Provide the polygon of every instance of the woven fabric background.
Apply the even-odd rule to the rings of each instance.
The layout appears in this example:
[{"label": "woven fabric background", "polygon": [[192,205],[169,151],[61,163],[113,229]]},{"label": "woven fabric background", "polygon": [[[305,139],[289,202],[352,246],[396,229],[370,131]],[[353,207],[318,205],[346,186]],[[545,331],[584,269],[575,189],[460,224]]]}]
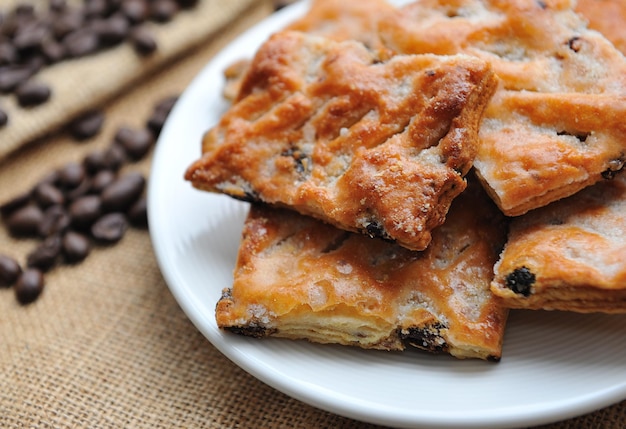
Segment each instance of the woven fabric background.
[{"label": "woven fabric background", "polygon": [[[46,288],[38,301],[25,307],[18,304],[11,289],[0,289],[0,428],[112,428],[370,428],[374,427],[313,408],[272,389],[241,370],[218,352],[194,327],[176,303],[159,272],[147,230],[130,229],[121,242],[113,247],[97,248],[81,265],[57,267],[46,276]],[[122,125],[141,127],[155,102],[170,95],[179,94],[213,55],[238,33],[271,12],[270,4],[260,2],[256,8],[178,61],[164,67],[106,104],[106,122],[102,133],[92,141],[78,144],[64,134],[54,134],[22,148],[0,162],[0,202],[28,189],[46,173],[70,161],[80,161],[86,153],[109,144],[116,129]],[[616,429],[626,427],[626,401],[591,414],[543,427],[553,429],[595,428]],[[22,263],[36,242],[10,238],[3,227],[0,231],[0,252],[12,255]],[[150,158],[126,168],[150,172]]]}]

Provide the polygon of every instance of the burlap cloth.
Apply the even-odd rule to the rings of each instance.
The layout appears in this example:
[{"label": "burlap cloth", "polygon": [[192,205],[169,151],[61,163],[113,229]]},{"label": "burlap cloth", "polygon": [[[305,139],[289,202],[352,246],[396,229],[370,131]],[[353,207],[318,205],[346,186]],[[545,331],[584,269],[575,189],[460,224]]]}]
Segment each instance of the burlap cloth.
[{"label": "burlap cloth", "polygon": [[[11,289],[0,289],[0,428],[362,428],[371,426],[313,408],[272,389],[241,370],[218,352],[194,327],[176,303],[159,272],[147,231],[131,229],[118,245],[96,249],[81,265],[57,268],[48,274],[46,289],[38,301],[28,306],[19,306]],[[52,135],[20,150],[0,163],[0,201],[4,201],[29,187],[48,171],[69,161],[81,159],[87,152],[108,145],[115,129],[121,125],[142,126],[155,102],[169,95],[180,93],[205,63],[236,34],[271,12],[271,5],[259,3],[258,7],[180,60],[165,67],[122,96],[109,100],[106,106],[107,119],[104,130],[93,142],[77,144],[64,134]],[[578,418],[550,425],[545,428],[626,428],[626,401],[618,404]],[[13,239],[0,229],[0,252],[12,254],[23,263],[34,241]],[[148,159],[130,167],[149,173],[150,163]]]}]

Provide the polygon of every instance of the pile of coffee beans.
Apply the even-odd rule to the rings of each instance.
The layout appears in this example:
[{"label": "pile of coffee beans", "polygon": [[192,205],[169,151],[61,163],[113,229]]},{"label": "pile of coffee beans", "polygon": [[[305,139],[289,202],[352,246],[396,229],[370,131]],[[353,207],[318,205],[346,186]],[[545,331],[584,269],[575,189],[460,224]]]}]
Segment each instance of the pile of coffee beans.
[{"label": "pile of coffee beans", "polygon": [[[141,160],[149,153],[160,133],[168,114],[177,100],[177,96],[165,98],[157,103],[143,128],[119,127],[109,145],[104,149],[91,151],[79,162],[70,162],[48,173],[29,190],[0,204],[0,213],[4,225],[11,236],[18,238],[37,238],[37,244],[27,255],[24,268],[10,255],[0,255],[0,287],[14,287],[16,297],[20,303],[25,304],[35,301],[44,288],[44,274],[60,264],[75,264],[84,260],[90,253],[93,246],[114,244],[120,241],[129,227],[147,228],[147,211],[145,193],[146,179],[139,171],[120,172],[124,165]],[[85,115],[86,121],[92,121],[91,116]]]},{"label": "pile of coffee beans", "polygon": [[[58,62],[90,55],[126,42],[131,43],[137,53],[142,56],[151,54],[159,47],[149,28],[143,24],[149,22],[164,23],[173,20],[180,10],[193,8],[200,0],[84,0],[80,3],[69,3],[64,0],[48,0],[47,6],[41,7],[42,0],[24,0],[8,11],[0,11],[0,93],[14,95],[19,105],[23,107],[35,106],[45,102],[52,96],[52,88],[35,80],[35,76],[42,68]],[[0,107],[0,127],[10,122],[7,114]]]}]

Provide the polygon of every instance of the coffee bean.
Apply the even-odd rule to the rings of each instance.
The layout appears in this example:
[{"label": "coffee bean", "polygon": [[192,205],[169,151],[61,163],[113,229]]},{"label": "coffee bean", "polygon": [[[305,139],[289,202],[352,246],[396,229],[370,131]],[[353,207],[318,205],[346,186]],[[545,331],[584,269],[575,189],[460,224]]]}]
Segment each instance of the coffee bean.
[{"label": "coffee bean", "polygon": [[40,184],[47,183],[55,186],[59,185],[60,181],[60,174],[58,170],[53,170],[42,177],[38,183],[38,185]]},{"label": "coffee bean", "polygon": [[187,9],[195,7],[198,4],[199,0],[177,0],[177,3],[183,8]]},{"label": "coffee bean", "polygon": [[49,0],[49,9],[54,12],[60,12],[64,11],[67,7],[67,1],[65,0]]},{"label": "coffee bean", "polygon": [[133,24],[138,24],[144,22],[148,18],[149,12],[148,0],[127,0],[122,3],[121,7],[121,11],[129,20]]},{"label": "coffee bean", "polygon": [[54,266],[57,261],[62,249],[62,241],[60,235],[56,234],[47,238],[42,242],[31,252],[27,256],[27,266],[30,268],[36,268],[44,272],[49,270]]},{"label": "coffee bean", "polygon": [[102,214],[102,205],[100,197],[96,195],[87,195],[77,199],[70,205],[68,210],[72,226],[78,229],[82,229],[89,228]]},{"label": "coffee bean", "polygon": [[127,213],[128,219],[131,224],[136,227],[148,227],[147,204],[147,199],[142,196],[131,206]]},{"label": "coffee bean", "polygon": [[89,254],[91,250],[91,246],[89,238],[82,234],[73,231],[69,231],[63,236],[62,248],[66,263],[76,263],[84,260]]},{"label": "coffee bean", "polygon": [[178,96],[172,96],[164,99],[157,104],[147,122],[147,128],[151,130],[156,137],[158,137],[165,123],[167,118],[178,99]]},{"label": "coffee bean", "polygon": [[0,128],[6,126],[8,123],[9,118],[8,115],[4,109],[0,108]]},{"label": "coffee bean", "polygon": [[91,184],[91,192],[99,194],[109,185],[117,178],[116,174],[110,170],[102,170],[97,172],[92,179]]},{"label": "coffee bean", "polygon": [[75,188],[81,184],[85,180],[86,174],[85,167],[81,164],[75,162],[71,162],[63,166],[59,171],[59,182],[60,186],[64,189],[71,189]]},{"label": "coffee bean", "polygon": [[130,25],[126,17],[120,14],[117,14],[106,19],[101,20],[95,28],[101,43],[109,45],[114,45],[123,41],[129,33]]},{"label": "coffee bean", "polygon": [[3,217],[7,217],[12,213],[19,208],[23,207],[30,201],[31,195],[30,191],[22,194],[17,195],[1,204],[0,207],[0,213]]},{"label": "coffee bean", "polygon": [[85,0],[84,10],[85,16],[90,19],[104,17],[108,11],[108,6],[106,0]]},{"label": "coffee bean", "polygon": [[126,155],[124,149],[120,145],[116,144],[112,144],[105,150],[104,155],[105,168],[110,170],[115,171],[119,170],[126,161]]},{"label": "coffee bean", "polygon": [[19,55],[17,51],[13,45],[7,42],[2,42],[0,45],[0,66],[10,65],[16,63],[19,57]]},{"label": "coffee bean", "polygon": [[65,37],[81,28],[85,22],[85,18],[81,10],[72,8],[68,8],[58,15],[52,21],[52,30],[56,39],[62,41]]},{"label": "coffee bean", "polygon": [[33,196],[38,205],[43,209],[45,209],[53,205],[61,205],[65,203],[65,198],[62,192],[58,188],[53,185],[49,183],[44,182],[36,185],[33,192]]},{"label": "coffee bean", "polygon": [[129,37],[131,42],[134,49],[138,54],[142,56],[146,56],[151,54],[157,50],[158,46],[155,36],[151,30],[144,26],[139,26],[131,32]]},{"label": "coffee bean", "polygon": [[9,67],[0,69],[0,93],[9,93],[14,91],[19,86],[25,83],[29,79],[32,74],[32,70],[26,66],[17,66],[13,67]]},{"label": "coffee bean", "polygon": [[27,304],[35,301],[39,297],[45,286],[43,273],[39,270],[34,268],[26,268],[18,278],[14,288],[17,300],[22,304]]},{"label": "coffee bean", "polygon": [[63,44],[70,58],[79,58],[96,52],[100,47],[99,38],[96,32],[90,28],[81,28],[66,35],[63,40]]},{"label": "coffee bean", "polygon": [[175,1],[171,0],[154,0],[151,4],[150,15],[153,20],[157,22],[163,23],[171,21],[177,13],[179,9],[179,7]]},{"label": "coffee bean", "polygon": [[125,211],[140,197],[144,190],[146,182],[142,174],[138,172],[130,172],[117,179],[103,190],[101,195],[102,201],[102,207],[105,212],[120,211]]},{"label": "coffee bean", "polygon": [[91,235],[97,240],[104,243],[114,243],[119,241],[124,235],[128,226],[127,220],[123,214],[118,212],[114,212],[103,216],[94,223],[91,228]]},{"label": "coffee bean", "polygon": [[40,82],[29,80],[19,85],[16,90],[16,95],[19,105],[23,107],[30,107],[39,105],[49,100],[52,93],[50,87]]},{"label": "coffee bean", "polygon": [[13,285],[17,280],[19,276],[23,272],[18,262],[13,258],[7,255],[0,254],[0,287],[9,287]]},{"label": "coffee bean", "polygon": [[148,129],[132,129],[128,127],[121,127],[115,135],[114,140],[121,145],[130,159],[136,161],[144,157],[148,153],[154,142],[154,138]]},{"label": "coffee bean", "polygon": [[13,39],[13,45],[19,52],[23,52],[31,50],[36,50],[40,48],[42,41],[49,37],[49,31],[46,26],[34,24],[18,30]]},{"label": "coffee bean", "polygon": [[11,234],[17,237],[34,236],[38,234],[39,225],[43,219],[44,216],[42,211],[36,204],[28,204],[12,212],[6,220],[5,224]]},{"label": "coffee bean", "polygon": [[50,39],[47,39],[41,42],[41,52],[43,56],[47,61],[47,63],[51,64],[59,62],[64,59],[67,53],[65,48],[62,44]]},{"label": "coffee bean", "polygon": [[96,110],[90,110],[84,113],[69,124],[69,131],[73,138],[79,141],[83,141],[91,138],[97,135],[101,130],[104,123],[105,116],[103,111],[95,109]]},{"label": "coffee bean", "polygon": [[66,209],[63,206],[55,205],[48,208],[44,213],[43,218],[38,227],[38,235],[44,238],[48,237],[52,235],[64,232],[70,226],[71,219]]},{"label": "coffee bean", "polygon": [[107,168],[105,156],[105,152],[99,150],[88,153],[83,160],[83,164],[85,169],[88,174],[93,175],[102,170]]}]

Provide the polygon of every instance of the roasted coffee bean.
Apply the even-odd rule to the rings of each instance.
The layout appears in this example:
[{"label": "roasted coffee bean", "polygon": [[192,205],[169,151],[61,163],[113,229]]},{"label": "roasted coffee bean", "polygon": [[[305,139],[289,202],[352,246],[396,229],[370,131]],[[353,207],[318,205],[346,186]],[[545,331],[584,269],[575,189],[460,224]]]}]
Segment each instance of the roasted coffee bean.
[{"label": "roasted coffee bean", "polygon": [[7,255],[0,254],[0,287],[9,287],[13,285],[17,280],[19,276],[22,272],[22,269],[17,261],[13,258]]},{"label": "roasted coffee bean", "polygon": [[81,229],[89,228],[102,214],[102,207],[101,198],[96,195],[87,195],[77,199],[70,204],[68,211],[71,219],[71,223],[74,228]]},{"label": "roasted coffee bean", "polygon": [[149,14],[149,6],[147,0],[127,0],[122,3],[121,7],[121,11],[129,20],[133,24],[138,24],[144,22],[148,18]]},{"label": "roasted coffee bean", "polygon": [[67,1],[65,0],[49,0],[49,9],[54,12],[60,12],[64,11],[67,7]]},{"label": "roasted coffee bean", "polygon": [[68,34],[63,40],[63,44],[70,58],[79,58],[96,52],[100,47],[99,37],[93,29],[89,28],[81,28]]},{"label": "roasted coffee bean", "polygon": [[56,263],[61,253],[62,247],[62,241],[60,235],[54,235],[47,238],[42,242],[31,252],[27,256],[27,266],[30,268],[36,268],[44,272],[50,270]]},{"label": "roasted coffee bean", "polygon": [[72,137],[78,141],[83,141],[91,138],[97,135],[101,130],[104,123],[105,116],[103,111],[95,109],[94,110],[90,110],[84,113],[69,124],[69,130]]},{"label": "roasted coffee bean", "polygon": [[17,66],[13,67],[12,66],[0,69],[0,93],[10,93],[16,90],[17,87],[22,85],[32,76],[32,71],[29,67],[25,66]]},{"label": "roasted coffee bean", "polygon": [[49,86],[40,82],[29,80],[19,85],[16,90],[16,96],[20,106],[25,107],[37,106],[48,101],[51,96],[52,92]]},{"label": "roasted coffee bean", "polygon": [[42,182],[34,187],[33,194],[34,199],[37,203],[42,209],[55,205],[60,205],[64,204],[65,200],[65,196],[58,188],[51,184],[46,182]]},{"label": "roasted coffee bean", "polygon": [[42,237],[48,237],[55,234],[64,232],[69,227],[71,220],[67,211],[62,205],[55,205],[48,208],[44,213],[43,218],[38,227],[38,234]]},{"label": "roasted coffee bean", "polygon": [[199,0],[177,0],[177,2],[181,7],[186,9],[195,7],[198,4]]},{"label": "roasted coffee bean", "polygon": [[157,103],[152,113],[147,122],[147,128],[151,130],[154,133],[155,137],[158,137],[168,116],[173,108],[178,99],[178,96],[171,96],[164,99]]},{"label": "roasted coffee bean", "polygon": [[65,196],[67,201],[70,202],[75,200],[87,194],[91,191],[91,179],[86,176],[82,182],[77,186],[72,189],[65,190]]},{"label": "roasted coffee bean", "polygon": [[8,124],[9,117],[5,110],[0,108],[0,128],[3,127]]},{"label": "roasted coffee bean", "polygon": [[43,219],[44,215],[42,210],[36,204],[28,204],[12,212],[6,220],[5,224],[9,231],[14,236],[19,237],[34,236],[38,234],[39,225]]},{"label": "roasted coffee bean", "polygon": [[2,42],[0,45],[0,66],[11,65],[9,64],[14,64],[18,61],[19,55],[17,51],[13,45],[8,42]]},{"label": "roasted coffee bean", "polygon": [[120,145],[116,144],[112,144],[105,150],[104,154],[105,168],[115,171],[119,170],[126,161],[126,155],[124,149]]},{"label": "roasted coffee bean", "polygon": [[127,216],[130,223],[131,224],[136,227],[148,227],[147,204],[147,199],[142,196],[131,206],[127,213]]},{"label": "roasted coffee bean", "polygon": [[102,202],[102,207],[105,212],[122,211],[126,210],[140,197],[144,190],[146,182],[144,176],[139,172],[130,172],[117,179],[103,190],[101,194]]},{"label": "roasted coffee bean", "polygon": [[31,196],[31,192],[28,192],[17,195],[1,204],[0,207],[0,213],[3,217],[7,217],[12,213],[19,208],[24,207],[30,200]]},{"label": "roasted coffee bean", "polygon": [[53,170],[42,177],[38,183],[39,184],[47,183],[56,186],[60,183],[60,174],[58,170]]},{"label": "roasted coffee bean", "polygon": [[91,187],[90,191],[99,194],[109,185],[115,180],[117,176],[113,171],[109,170],[101,170],[94,175],[91,181]]},{"label": "roasted coffee bean", "polygon": [[64,46],[56,41],[51,39],[47,39],[42,41],[41,48],[41,52],[43,56],[47,61],[47,63],[51,64],[59,62],[65,58],[66,54],[66,50]]},{"label": "roasted coffee bean", "polygon": [[73,8],[68,8],[52,20],[52,30],[56,39],[58,40],[62,40],[68,35],[80,29],[84,24],[85,18],[81,10]]},{"label": "roasted coffee bean", "polygon": [[160,23],[163,23],[171,21],[177,13],[179,9],[178,5],[175,1],[171,0],[155,0],[151,2],[150,9],[150,15],[153,20]]},{"label": "roasted coffee bean", "polygon": [[85,169],[88,174],[93,175],[102,170],[107,168],[105,152],[98,150],[88,153],[83,160],[83,164]]},{"label": "roasted coffee bean", "polygon": [[74,162],[70,162],[64,166],[58,171],[59,175],[59,185],[64,189],[72,189],[80,185],[85,179],[86,175],[86,171],[84,166],[78,163]]},{"label": "roasted coffee bean", "polygon": [[85,16],[92,19],[95,18],[103,17],[107,14],[108,10],[107,0],[85,0],[84,9]]},{"label": "roasted coffee bean", "polygon": [[82,234],[73,231],[69,231],[63,236],[62,247],[63,254],[67,263],[76,263],[84,260],[89,254],[91,250],[91,244],[89,238]]},{"label": "roasted coffee bean", "polygon": [[41,294],[45,286],[43,273],[39,270],[34,268],[26,268],[21,274],[15,284],[14,288],[17,300],[22,304],[27,304],[35,301]]},{"label": "roasted coffee bean", "polygon": [[150,131],[146,129],[134,129],[127,127],[121,127],[114,136],[114,140],[121,145],[128,157],[132,160],[137,161],[145,156],[153,145],[154,139]]},{"label": "roasted coffee bean", "polygon": [[18,51],[23,53],[27,51],[38,50],[40,49],[42,41],[50,36],[48,28],[42,25],[35,24],[33,25],[25,26],[25,28],[19,28],[13,39],[13,45]]},{"label": "roasted coffee bean", "polygon": [[120,14],[117,14],[106,19],[99,21],[95,28],[101,43],[109,45],[114,45],[123,41],[128,35],[130,29],[130,25],[126,17]]},{"label": "roasted coffee bean", "polygon": [[142,56],[146,56],[151,54],[157,50],[158,46],[155,36],[151,30],[144,26],[139,26],[133,30],[130,34],[129,38],[135,51]]},{"label": "roasted coffee bean", "polygon": [[117,242],[123,238],[128,226],[126,218],[123,213],[115,212],[103,216],[94,223],[91,228],[91,233],[92,237],[101,242],[106,243],[113,243]]}]

